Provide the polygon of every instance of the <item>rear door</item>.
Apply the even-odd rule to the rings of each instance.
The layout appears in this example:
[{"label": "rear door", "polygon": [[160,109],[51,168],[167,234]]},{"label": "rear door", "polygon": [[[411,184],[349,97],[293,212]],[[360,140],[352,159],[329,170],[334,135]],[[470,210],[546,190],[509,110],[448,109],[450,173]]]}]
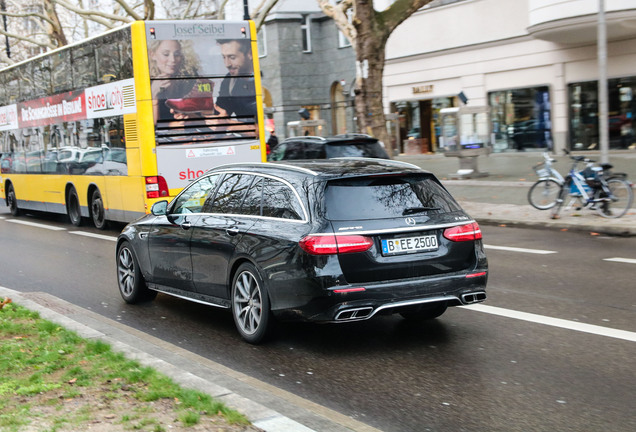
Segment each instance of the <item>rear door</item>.
[{"label": "rear door", "polygon": [[444,230],[450,226],[466,224],[470,219],[445,189],[429,174],[422,175],[361,177],[328,182],[325,192],[326,212],[336,235],[349,234],[361,234],[373,238],[374,246],[369,251],[360,253],[340,254],[339,259],[345,277],[349,283],[359,283],[436,275],[455,272],[476,266],[475,242],[453,242],[443,237]]}]

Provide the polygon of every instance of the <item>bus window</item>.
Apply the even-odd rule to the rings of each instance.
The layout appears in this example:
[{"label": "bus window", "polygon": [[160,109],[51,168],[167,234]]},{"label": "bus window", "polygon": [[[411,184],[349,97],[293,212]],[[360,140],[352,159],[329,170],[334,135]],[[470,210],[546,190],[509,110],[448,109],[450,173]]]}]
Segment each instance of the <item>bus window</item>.
[{"label": "bus window", "polygon": [[51,92],[51,73],[50,60],[48,57],[44,57],[35,62],[33,66],[33,97],[41,97],[49,95]]},{"label": "bus window", "polygon": [[10,104],[16,103],[18,101],[20,92],[20,83],[19,72],[17,69],[13,69],[8,71],[5,77],[5,81],[4,81],[7,99],[7,103]]},{"label": "bus window", "polygon": [[70,51],[61,51],[51,55],[51,59],[52,75],[51,73],[52,89],[53,93],[59,93],[72,90],[73,86],[72,86],[70,62]]},{"label": "bus window", "polygon": [[4,77],[0,75],[0,106],[3,106],[8,105],[9,102],[6,94],[4,81]]},{"label": "bus window", "polygon": [[114,46],[102,44],[96,48],[97,62],[97,78],[100,83],[106,83],[122,79],[119,75],[120,61],[119,51],[117,45]]},{"label": "bus window", "polygon": [[93,86],[97,84],[96,69],[95,55],[92,42],[85,45],[80,45],[72,48],[71,53],[73,84],[74,89],[79,89],[83,87]]},{"label": "bus window", "polygon": [[133,77],[133,69],[132,52],[130,28],[123,29],[118,35],[119,37],[118,43],[120,55],[120,68],[119,73],[120,79],[127,79]]},{"label": "bus window", "polygon": [[22,80],[22,85],[20,85],[20,100],[28,100],[33,98],[34,90],[32,70],[32,63],[28,63],[17,67]]}]

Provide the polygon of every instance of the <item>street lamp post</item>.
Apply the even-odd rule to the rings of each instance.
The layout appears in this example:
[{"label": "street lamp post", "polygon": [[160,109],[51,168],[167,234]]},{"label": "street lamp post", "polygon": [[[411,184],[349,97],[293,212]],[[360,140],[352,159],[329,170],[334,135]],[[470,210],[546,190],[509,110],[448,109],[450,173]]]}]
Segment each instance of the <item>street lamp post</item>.
[{"label": "street lamp post", "polygon": [[250,20],[250,18],[248,6],[248,0],[243,0],[244,6],[244,20]]},{"label": "street lamp post", "polygon": [[598,39],[597,43],[598,57],[598,68],[599,76],[598,85],[599,107],[598,119],[601,161],[603,163],[609,163],[609,141],[608,118],[608,94],[607,71],[607,42],[604,0],[599,0],[598,25]]},{"label": "street lamp post", "polygon": [[[0,0],[0,9],[3,13],[2,18],[3,20],[4,30],[6,34],[7,31],[7,17],[4,13],[5,11],[6,13],[6,7],[5,0]],[[11,54],[10,50],[9,39],[5,33],[6,52],[8,58],[10,58]]]}]

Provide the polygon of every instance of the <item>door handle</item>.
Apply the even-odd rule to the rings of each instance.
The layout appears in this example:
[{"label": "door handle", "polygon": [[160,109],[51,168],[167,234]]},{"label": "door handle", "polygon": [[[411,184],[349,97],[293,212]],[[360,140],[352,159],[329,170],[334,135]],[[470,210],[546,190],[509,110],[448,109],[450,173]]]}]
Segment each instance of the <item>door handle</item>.
[{"label": "door handle", "polygon": [[188,230],[192,227],[191,222],[186,220],[181,224],[181,228],[185,230]]},{"label": "door handle", "polygon": [[235,236],[236,235],[240,232],[238,228],[234,227],[226,229],[226,233],[231,236]]}]

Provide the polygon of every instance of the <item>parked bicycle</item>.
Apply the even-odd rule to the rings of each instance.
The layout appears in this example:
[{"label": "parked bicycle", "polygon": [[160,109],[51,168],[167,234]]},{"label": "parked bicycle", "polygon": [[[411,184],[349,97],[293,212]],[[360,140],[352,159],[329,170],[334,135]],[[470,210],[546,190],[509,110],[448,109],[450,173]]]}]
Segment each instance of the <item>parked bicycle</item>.
[{"label": "parked bicycle", "polygon": [[529,189],[527,197],[530,204],[535,208],[539,210],[547,210],[551,208],[555,205],[563,184],[565,180],[561,174],[551,166],[555,161],[548,152],[543,152],[544,161],[535,165],[534,169],[539,178]]},{"label": "parked bicycle", "polygon": [[[612,165],[608,164],[595,165],[595,161],[582,156],[570,156],[573,162],[569,172],[561,186],[556,202],[552,207],[551,216],[554,219],[558,218],[561,210],[564,206],[568,209],[573,207],[579,209],[588,207],[595,210],[602,216],[608,218],[617,218],[623,216],[631,207],[633,200],[632,184],[623,173],[611,173]],[[578,166],[583,162],[587,166],[582,171]]]}]

